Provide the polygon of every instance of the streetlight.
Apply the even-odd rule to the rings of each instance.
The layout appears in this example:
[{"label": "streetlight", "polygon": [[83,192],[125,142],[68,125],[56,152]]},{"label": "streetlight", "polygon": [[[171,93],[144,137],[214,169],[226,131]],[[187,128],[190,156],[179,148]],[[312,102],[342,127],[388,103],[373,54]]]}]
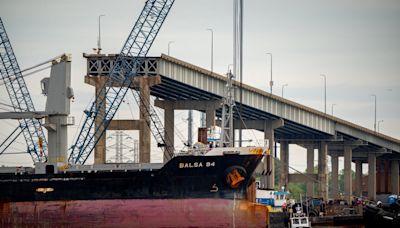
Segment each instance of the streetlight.
[{"label": "streetlight", "polygon": [[270,93],[272,94],[273,83],[272,70],[272,53],[265,53],[270,56]]},{"label": "streetlight", "polygon": [[333,115],[334,111],[333,113],[334,109],[334,106],[336,106],[336,104],[332,104],[331,107],[331,113],[332,117]]},{"label": "streetlight", "polygon": [[209,28],[207,30],[211,32],[211,72],[213,72],[213,29]]},{"label": "streetlight", "polygon": [[170,45],[176,41],[169,41],[168,44],[168,55],[170,55]]},{"label": "streetlight", "polygon": [[376,119],[377,113],[377,96],[374,94],[370,95],[374,97],[374,130],[376,133],[377,123]]},{"label": "streetlight", "polygon": [[101,17],[105,16],[106,15],[103,14],[99,15],[98,20],[98,36],[97,45],[97,49],[93,49],[96,50],[97,54],[101,54],[100,53],[102,49],[101,48]]},{"label": "streetlight", "polygon": [[319,75],[323,77],[324,77],[324,111],[326,115],[326,75],[324,74]]},{"label": "streetlight", "polygon": [[379,131],[380,133],[380,123],[384,122],[384,120],[379,120],[377,124],[378,133]]},{"label": "streetlight", "polygon": [[284,84],[283,86],[282,84],[282,99],[283,97],[284,92],[283,94],[284,91],[284,87],[287,86],[288,86],[288,84]]}]

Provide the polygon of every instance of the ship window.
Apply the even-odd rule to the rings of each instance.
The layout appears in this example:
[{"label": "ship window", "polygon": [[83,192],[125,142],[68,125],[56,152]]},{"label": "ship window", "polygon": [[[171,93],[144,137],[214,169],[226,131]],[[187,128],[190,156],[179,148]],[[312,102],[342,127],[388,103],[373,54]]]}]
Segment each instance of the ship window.
[{"label": "ship window", "polygon": [[46,174],[54,174],[54,166],[52,165],[46,165],[45,170],[46,168]]}]

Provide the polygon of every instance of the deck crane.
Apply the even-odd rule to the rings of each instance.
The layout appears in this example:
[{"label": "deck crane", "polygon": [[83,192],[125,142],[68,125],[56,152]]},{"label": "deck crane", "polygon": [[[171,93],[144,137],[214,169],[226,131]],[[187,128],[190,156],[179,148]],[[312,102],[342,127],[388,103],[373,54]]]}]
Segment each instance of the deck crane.
[{"label": "deck crane", "polygon": [[[136,70],[141,63],[141,59],[146,56],[173,4],[175,0],[147,0],[143,9],[140,15],[128,37],[109,74],[104,85],[101,89],[99,94],[104,94],[106,96],[96,97],[96,101],[93,102],[89,110],[84,111],[86,116],[81,129],[77,137],[75,142],[72,146],[69,158],[69,163],[76,164],[84,164],[100,138],[104,133],[118,109],[132,84],[132,80],[136,75]],[[151,131],[157,140],[158,145],[166,145],[163,135],[163,127],[160,120],[152,106],[147,105],[147,109],[144,113],[151,122],[146,123],[151,127]],[[149,101],[136,94],[134,97],[137,102],[149,104]],[[102,119],[101,123],[95,127],[95,119]],[[120,83],[121,87],[113,87],[112,84],[116,83]],[[104,112],[99,110],[106,105]]]},{"label": "deck crane", "polygon": [[[1,78],[6,88],[13,107],[16,112],[24,111],[25,112],[34,112],[35,110],[32,100],[14,53],[3,23],[0,17],[0,72]],[[34,162],[43,162],[47,161],[47,142],[40,122],[36,119],[19,119],[19,126],[23,134],[27,144],[27,149]]]}]

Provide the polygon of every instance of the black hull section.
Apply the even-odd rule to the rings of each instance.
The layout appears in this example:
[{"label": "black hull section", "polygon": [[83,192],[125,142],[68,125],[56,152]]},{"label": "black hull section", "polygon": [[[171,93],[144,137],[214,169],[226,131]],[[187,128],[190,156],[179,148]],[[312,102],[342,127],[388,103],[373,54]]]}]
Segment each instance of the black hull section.
[{"label": "black hull section", "polygon": [[394,209],[389,207],[385,208],[381,208],[374,205],[368,205],[364,207],[363,217],[364,223],[366,228],[384,227],[391,228],[396,228],[400,227],[400,217],[399,215],[400,211],[398,206]]},{"label": "black hull section", "polygon": [[[16,174],[0,174],[0,202],[41,201],[72,200],[122,199],[170,199],[203,198],[245,199],[247,186],[253,181],[252,175],[263,155],[225,155],[223,156],[177,156],[160,169],[149,171],[137,170],[97,172],[69,172],[58,174]],[[235,189],[227,183],[227,175],[235,168],[245,178]]]}]

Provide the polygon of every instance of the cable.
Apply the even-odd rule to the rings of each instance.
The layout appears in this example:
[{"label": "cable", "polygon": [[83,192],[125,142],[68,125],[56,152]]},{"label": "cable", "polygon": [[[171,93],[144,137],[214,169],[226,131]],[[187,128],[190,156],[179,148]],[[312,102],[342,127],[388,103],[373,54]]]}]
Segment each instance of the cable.
[{"label": "cable", "polygon": [[9,152],[1,154],[2,155],[9,155],[22,154],[27,154],[26,150],[25,152]]},{"label": "cable", "polygon": [[[80,117],[79,124],[77,126],[77,131],[76,129],[75,134],[73,138],[73,142],[75,142],[78,134],[79,133],[81,128],[82,128],[81,124],[85,114],[85,112],[82,112],[81,119]],[[90,106],[92,102],[89,102],[89,103],[85,108],[84,110],[87,110],[89,106]],[[95,97],[95,96],[94,94],[90,100],[92,100],[90,101],[94,100]],[[93,101],[93,103],[94,102],[96,101]]]},{"label": "cable", "polygon": [[[14,128],[15,128],[15,121],[19,121],[17,120],[13,120],[6,119],[2,119],[2,121],[5,121],[3,122],[10,126]],[[9,121],[12,121],[13,123],[14,124],[9,123]]]},{"label": "cable", "polygon": [[[248,129],[246,123],[245,124],[243,117],[242,119],[241,113],[237,108],[236,104],[235,107],[239,116],[240,121],[242,122],[245,129],[246,130],[250,130],[250,133],[251,131],[254,137],[255,140],[257,138],[254,132],[254,129]],[[259,142],[257,140],[256,143],[258,146],[261,146]]]},{"label": "cable", "polygon": [[[26,146],[26,144],[18,141],[14,141],[13,143],[16,143],[21,145]],[[5,134],[0,133],[0,135],[7,138],[9,136],[3,135]],[[0,141],[5,141],[3,140],[5,139],[1,140]]]},{"label": "cable", "polygon": [[[7,79],[9,83],[10,83],[18,78],[15,76],[10,76],[12,77],[4,78],[0,79],[0,85],[3,85],[7,83],[7,81],[6,81]],[[23,76],[25,79],[26,77],[34,74],[45,70],[51,68],[51,66],[48,66],[25,74]],[[21,73],[23,72],[22,70]]]},{"label": "cable", "polygon": [[1,110],[9,112],[12,112],[13,110],[8,109],[0,107],[0,111]]},{"label": "cable", "polygon": [[13,108],[12,112],[13,111],[15,111],[15,109],[19,110],[23,110],[18,107],[16,107],[6,103],[0,102],[0,105],[3,105],[7,107]]}]

